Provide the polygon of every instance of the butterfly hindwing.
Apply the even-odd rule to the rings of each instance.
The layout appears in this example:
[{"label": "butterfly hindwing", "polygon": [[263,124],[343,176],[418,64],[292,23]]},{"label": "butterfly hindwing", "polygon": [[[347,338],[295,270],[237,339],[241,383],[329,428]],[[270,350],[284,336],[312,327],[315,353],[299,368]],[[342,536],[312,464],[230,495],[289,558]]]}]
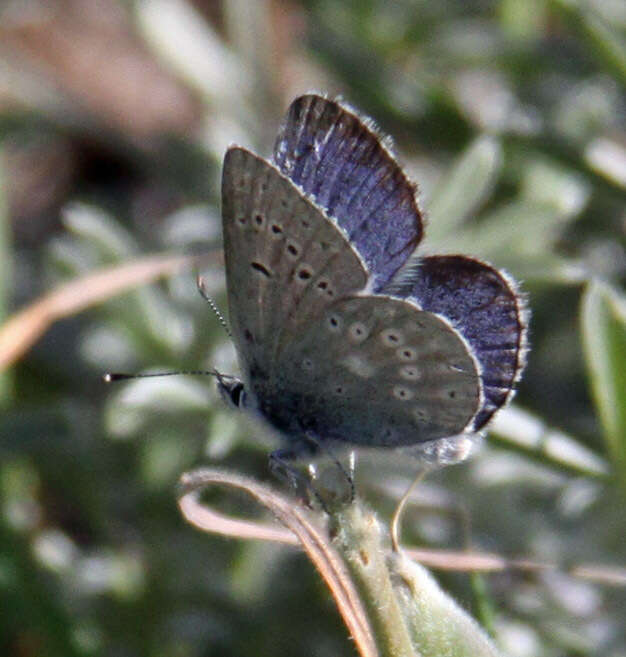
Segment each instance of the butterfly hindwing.
[{"label": "butterfly hindwing", "polygon": [[503,273],[476,259],[460,255],[422,257],[416,264],[414,276],[403,274],[411,281],[402,288],[393,291],[403,297],[414,298],[423,309],[444,315],[469,343],[481,367],[481,376],[484,392],[484,403],[473,424],[473,429],[478,431],[486,424],[497,410],[503,406],[512,395],[514,385],[518,380],[525,363],[527,323],[523,300],[512,281]]},{"label": "butterfly hindwing", "polygon": [[325,438],[365,445],[390,446],[408,445],[461,433],[471,422],[481,402],[481,392],[476,363],[466,343],[446,321],[432,313],[422,311],[413,303],[391,297],[371,295],[342,299],[326,308],[319,318],[281,352],[277,378],[269,384],[276,390],[280,390],[280,407],[262,409],[279,425],[286,426],[290,418],[296,418],[301,426],[288,426],[290,432],[307,430]]}]

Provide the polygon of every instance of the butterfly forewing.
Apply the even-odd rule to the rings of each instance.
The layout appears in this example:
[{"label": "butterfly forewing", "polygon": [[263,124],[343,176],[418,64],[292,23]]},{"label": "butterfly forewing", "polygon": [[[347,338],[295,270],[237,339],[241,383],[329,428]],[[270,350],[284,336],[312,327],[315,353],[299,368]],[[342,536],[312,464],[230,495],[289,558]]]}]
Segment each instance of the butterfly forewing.
[{"label": "butterfly forewing", "polygon": [[296,339],[307,325],[335,300],[365,288],[367,275],[361,260],[334,223],[291,182],[269,163],[242,148],[230,148],[225,159],[223,177],[223,218],[224,246],[230,318],[242,366],[252,387],[259,381],[268,379],[277,365],[277,354],[282,344]]},{"label": "butterfly forewing", "polygon": [[416,201],[415,186],[407,177],[374,130],[362,120],[350,109],[338,102],[314,95],[304,95],[293,102],[277,138],[274,150],[274,160],[278,168],[294,182],[319,205],[340,225],[365,261],[374,278],[373,291],[381,289],[414,250],[423,234],[422,218]]}]

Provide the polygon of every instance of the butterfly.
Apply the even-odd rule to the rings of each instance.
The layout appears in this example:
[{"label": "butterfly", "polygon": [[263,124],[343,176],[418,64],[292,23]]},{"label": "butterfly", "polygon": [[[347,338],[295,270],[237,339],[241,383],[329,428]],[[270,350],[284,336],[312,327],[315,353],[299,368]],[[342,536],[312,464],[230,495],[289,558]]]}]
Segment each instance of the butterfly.
[{"label": "butterfly", "polygon": [[242,378],[219,378],[220,391],[231,403],[263,418],[285,441],[280,457],[296,457],[309,443],[389,448],[407,447],[480,432],[512,396],[525,364],[528,311],[512,277],[479,260],[465,255],[420,256],[415,252],[424,234],[424,222],[416,198],[416,188],[395,160],[387,141],[380,138],[372,123],[339,101],[312,94],[295,98],[281,127],[269,162],[241,146],[230,147],[225,155],[222,182],[223,237],[229,316]]}]

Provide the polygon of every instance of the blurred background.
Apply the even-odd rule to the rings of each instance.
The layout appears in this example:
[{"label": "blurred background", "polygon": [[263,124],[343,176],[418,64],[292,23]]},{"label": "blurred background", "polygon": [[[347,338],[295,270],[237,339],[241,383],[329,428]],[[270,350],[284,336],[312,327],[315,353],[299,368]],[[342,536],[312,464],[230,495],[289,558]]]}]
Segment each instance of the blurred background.
[{"label": "blurred background", "polygon": [[[626,563],[626,299],[626,217],[625,51],[626,6],[618,0],[475,0],[468,2],[413,0],[231,0],[15,0],[0,7],[0,598],[0,651],[3,655],[40,656],[356,655],[331,599],[303,554],[289,548],[204,535],[183,522],[176,506],[175,486],[181,472],[209,462],[280,485],[267,473],[267,444],[257,439],[254,426],[222,406],[211,378],[180,377],[103,385],[102,372],[208,368],[236,371],[233,347],[196,289],[194,267],[201,269],[209,292],[226,308],[222,267],[219,186],[224,150],[234,142],[268,155],[281,118],[294,95],[313,90],[340,96],[374,119],[395,141],[401,162],[417,182],[428,223],[424,253],[465,252],[489,260],[522,281],[532,311],[530,360],[513,407],[499,415],[481,451],[469,462],[434,474],[419,486],[405,522],[405,541],[423,547],[464,548],[461,514],[468,514],[472,548],[559,565],[540,573],[435,573],[442,586],[487,627],[505,651],[515,657],[575,655],[626,656]],[[386,519],[414,472],[405,464],[374,460],[358,469],[356,485]],[[603,579],[566,575],[568,567],[584,565],[605,568]],[[235,513],[255,511],[230,495],[224,502]]]}]

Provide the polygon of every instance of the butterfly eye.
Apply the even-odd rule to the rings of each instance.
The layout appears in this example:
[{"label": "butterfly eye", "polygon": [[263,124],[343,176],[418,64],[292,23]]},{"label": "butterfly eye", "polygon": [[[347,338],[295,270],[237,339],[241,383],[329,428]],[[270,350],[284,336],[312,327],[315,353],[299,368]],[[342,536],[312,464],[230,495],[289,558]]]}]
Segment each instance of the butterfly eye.
[{"label": "butterfly eye", "polygon": [[218,382],[218,389],[222,398],[227,404],[237,408],[242,408],[245,404],[245,396],[246,398],[243,382],[236,380],[225,382],[223,380]]},{"label": "butterfly eye", "polygon": [[244,388],[243,383],[239,383],[233,387],[230,392],[231,397],[233,404],[237,407],[242,407],[245,397],[245,392]]}]

